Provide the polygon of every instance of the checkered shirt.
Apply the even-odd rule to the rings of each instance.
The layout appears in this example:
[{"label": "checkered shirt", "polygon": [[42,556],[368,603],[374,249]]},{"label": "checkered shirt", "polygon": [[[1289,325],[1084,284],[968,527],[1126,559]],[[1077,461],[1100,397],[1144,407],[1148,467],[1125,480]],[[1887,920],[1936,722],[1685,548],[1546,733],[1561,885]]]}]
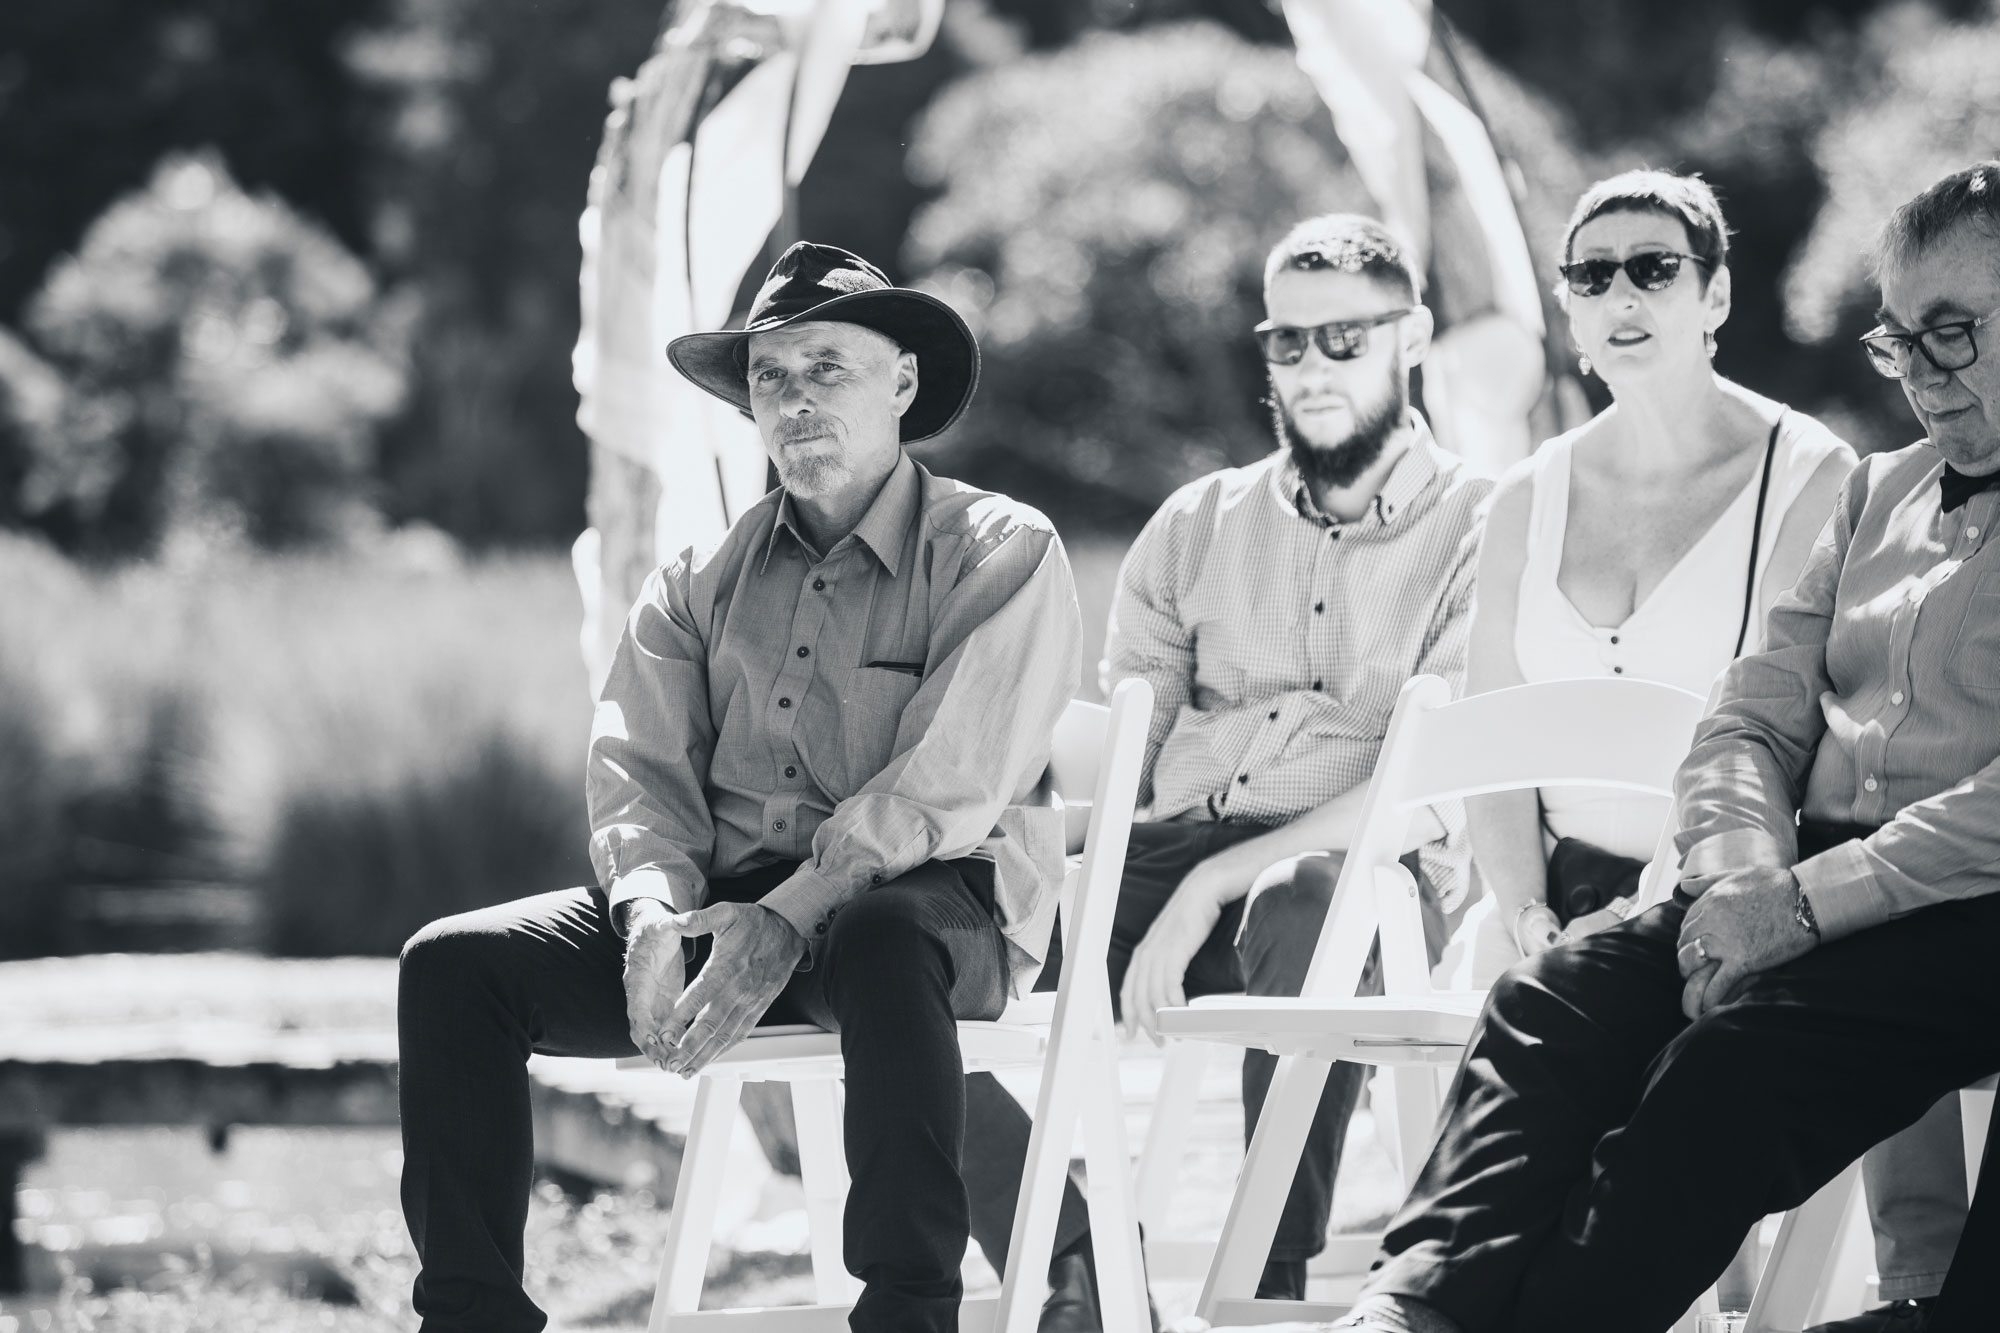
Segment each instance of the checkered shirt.
[{"label": "checkered shirt", "polygon": [[[1210,475],[1176,491],[1143,530],[1122,565],[1101,672],[1106,691],[1126,676],[1146,678],[1156,694],[1140,795],[1152,818],[1213,818],[1278,825],[1290,821],[1370,778],[1399,690],[1413,674],[1433,673],[1462,688],[1476,559],[1476,524],[1492,482],[1472,476],[1436,443],[1420,415],[1411,413],[1416,439],[1392,471],[1368,513],[1356,522],[1341,522],[1319,513],[1288,453]],[[1463,897],[1466,878],[1463,806],[1455,801],[1432,807],[1448,836],[1419,850],[1421,862],[1448,911]]]}]

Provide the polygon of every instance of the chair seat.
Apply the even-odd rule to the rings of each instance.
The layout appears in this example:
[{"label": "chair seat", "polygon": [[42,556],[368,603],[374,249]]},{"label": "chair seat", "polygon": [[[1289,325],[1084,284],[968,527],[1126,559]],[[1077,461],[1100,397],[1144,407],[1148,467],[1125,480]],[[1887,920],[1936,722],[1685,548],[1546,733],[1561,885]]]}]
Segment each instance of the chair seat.
[{"label": "chair seat", "polygon": [[1378,1065],[1453,1065],[1470,1039],[1485,998],[1485,992],[1467,991],[1389,997],[1305,998],[1228,995],[1202,998],[1185,1007],[1162,1009],[1158,1016],[1159,1029],[1165,1035],[1261,1049],[1282,1055],[1304,1055]]},{"label": "chair seat", "polygon": [[[714,1060],[709,1071],[751,1081],[784,1081],[843,1077],[839,1035],[811,1024],[775,1024],[758,1028]],[[1042,1065],[1045,1056],[1056,996],[1055,992],[1038,992],[1011,1002],[998,1021],[961,1021],[958,1026],[961,1056],[968,1071]],[[653,1067],[642,1055],[620,1058],[619,1068],[640,1069]]]}]

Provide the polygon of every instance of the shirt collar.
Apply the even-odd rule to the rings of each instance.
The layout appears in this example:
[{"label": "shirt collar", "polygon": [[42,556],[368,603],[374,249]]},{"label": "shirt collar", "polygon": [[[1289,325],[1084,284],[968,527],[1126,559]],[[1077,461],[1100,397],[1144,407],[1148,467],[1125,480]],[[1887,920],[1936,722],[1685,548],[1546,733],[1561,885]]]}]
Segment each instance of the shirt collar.
[{"label": "shirt collar", "polygon": [[[897,575],[905,535],[916,518],[921,489],[915,461],[904,452],[851,535],[873,552],[892,578]],[[806,534],[789,491],[780,495],[776,519],[765,550],[762,568],[767,566],[779,533],[784,531],[806,551],[819,556]]]},{"label": "shirt collar", "polygon": [[[1443,454],[1422,414],[1413,408],[1407,413],[1413,437],[1369,507],[1376,527],[1386,527],[1413,505],[1444,467]],[[1286,452],[1272,476],[1279,500],[1301,517],[1325,527],[1341,526],[1343,521],[1322,513],[1312,499],[1311,493],[1291,456]]]}]

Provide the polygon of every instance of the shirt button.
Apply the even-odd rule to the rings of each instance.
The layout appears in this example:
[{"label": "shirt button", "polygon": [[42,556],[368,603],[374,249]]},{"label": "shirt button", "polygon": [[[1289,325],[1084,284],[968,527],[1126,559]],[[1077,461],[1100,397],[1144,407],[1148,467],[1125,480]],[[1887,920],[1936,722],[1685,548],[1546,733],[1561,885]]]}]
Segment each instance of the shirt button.
[{"label": "shirt button", "polygon": [[1622,666],[1614,666],[1613,668],[1614,674],[1622,674],[1623,670]]},{"label": "shirt button", "polygon": [[1905,697],[1904,693],[1900,691],[1892,693],[1891,700],[1892,704],[1900,706],[1904,701]]},{"label": "shirt button", "polygon": [[870,876],[871,883],[875,884],[879,884],[882,882],[880,873],[875,873]]},{"label": "shirt button", "polygon": [[822,935],[826,933],[828,927],[826,922],[822,921],[815,926],[815,932]]},{"label": "shirt button", "polygon": [[1610,644],[1617,645],[1620,643],[1620,638],[1616,635],[1612,635],[1609,639]]},{"label": "shirt button", "polygon": [[1277,710],[1273,710],[1268,714],[1269,720],[1274,721],[1278,719],[1279,714]]},{"label": "shirt button", "polygon": [[789,709],[791,706],[791,700],[787,697],[783,697],[778,701],[780,709]]},{"label": "shirt button", "polygon": [[787,779],[796,777],[796,767],[791,765],[787,765],[784,770],[784,775]]},{"label": "shirt button", "polygon": [[815,591],[824,591],[826,586],[825,582],[823,578],[815,578],[812,586]]},{"label": "shirt button", "polygon": [[797,656],[801,658],[805,658],[810,656],[810,649],[806,646],[801,645],[797,650]]},{"label": "shirt button", "polygon": [[1879,785],[1877,779],[1870,777],[1865,780],[1863,785],[1865,790],[1872,792],[1876,791]]},{"label": "shirt button", "polygon": [[1324,602],[1322,601],[1316,603],[1314,609],[1316,614],[1324,614]]},{"label": "shirt button", "polygon": [[1980,534],[1980,527],[1973,525],[1966,528],[1966,534],[1968,538],[1976,539]]},{"label": "shirt button", "polygon": [[1315,680],[1312,685],[1312,690],[1316,692],[1320,691],[1322,688],[1322,681],[1319,680]]},{"label": "shirt button", "polygon": [[1237,781],[1241,784],[1246,784],[1249,780],[1249,774],[1239,774]]},{"label": "shirt button", "polygon": [[786,827],[786,821],[781,819],[774,821],[773,826],[774,831],[783,832]]}]

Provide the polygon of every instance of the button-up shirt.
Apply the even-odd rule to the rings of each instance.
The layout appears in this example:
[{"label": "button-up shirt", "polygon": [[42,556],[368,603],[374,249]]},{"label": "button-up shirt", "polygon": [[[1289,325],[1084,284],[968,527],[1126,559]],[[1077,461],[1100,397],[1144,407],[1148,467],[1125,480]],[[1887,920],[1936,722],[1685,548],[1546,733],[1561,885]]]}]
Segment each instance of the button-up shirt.
[{"label": "button-up shirt", "polygon": [[1068,560],[1050,522],[1029,507],[934,475],[905,456],[851,534],[823,554],[815,550],[782,489],[746,512],[712,552],[688,552],[652,575],[632,610],[596,709],[586,781],[594,866],[616,909],[626,877],[645,868],[665,872],[677,910],[704,904],[708,881],[784,860],[802,861],[799,870],[761,899],[807,939],[809,967],[836,911],[853,897],[931,860],[976,857],[993,862],[996,913],[1018,982],[1045,954],[1063,869],[1063,821],[1044,780],[1053,729],[1078,684],[1079,617]]},{"label": "button-up shirt", "polygon": [[[1143,530],[1122,566],[1103,669],[1106,686],[1131,675],[1146,678],[1156,694],[1140,791],[1153,819],[1189,816],[1281,825],[1369,780],[1399,691],[1412,674],[1435,673],[1462,688],[1475,563],[1474,515],[1492,487],[1437,445],[1419,414],[1411,413],[1415,438],[1362,518],[1344,523],[1321,513],[1287,451],[1203,478],[1175,492]],[[1449,908],[1462,894],[1462,805],[1453,801],[1432,807],[1449,836],[1420,850],[1424,868]]]},{"label": "button-up shirt", "polygon": [[1796,584],[1771,609],[1766,652],[1738,660],[1724,675],[1721,695],[1676,778],[1686,876],[1695,889],[1706,876],[1753,865],[1791,866],[1797,855],[1795,816],[1880,827],[1872,836],[1831,849],[1794,866],[1824,939],[1831,940],[1923,907],[2000,888],[2000,549],[1991,539],[2000,517],[2000,494],[1986,491],[1948,515],[1941,510],[1939,454],[1923,443],[1864,460],[1852,473]]}]

